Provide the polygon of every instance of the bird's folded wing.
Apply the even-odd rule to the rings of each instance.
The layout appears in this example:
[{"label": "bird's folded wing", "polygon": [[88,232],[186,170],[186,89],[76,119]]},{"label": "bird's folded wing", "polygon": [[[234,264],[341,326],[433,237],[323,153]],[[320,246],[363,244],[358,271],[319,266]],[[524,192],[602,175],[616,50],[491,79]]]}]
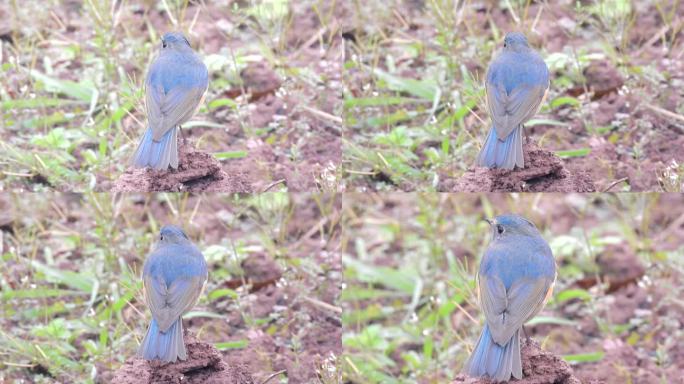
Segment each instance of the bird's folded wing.
[{"label": "bird's folded wing", "polygon": [[516,127],[530,119],[537,111],[542,101],[546,88],[540,85],[522,85],[514,88],[509,95],[502,83],[496,84],[492,84],[486,83],[487,101],[491,116],[499,139],[504,140]]},{"label": "bird's folded wing", "polygon": [[148,275],[143,278],[145,290],[145,298],[154,318],[157,322],[160,331],[166,331],[177,319],[194,306],[202,290],[203,278],[200,276],[178,278],[168,288],[161,277],[155,278]]},{"label": "bird's folded wing", "polygon": [[161,139],[169,130],[189,120],[196,109],[206,88],[176,86],[167,93],[163,93],[163,88],[149,85],[146,91],[146,99],[149,123],[153,133],[153,139],[157,141]]},{"label": "bird's folded wing", "polygon": [[529,319],[538,313],[542,306],[551,283],[550,279],[540,278],[524,278],[514,283],[508,291],[501,280],[495,276],[480,276],[480,288],[482,296],[482,306],[494,341],[501,345],[506,344],[515,332]]}]

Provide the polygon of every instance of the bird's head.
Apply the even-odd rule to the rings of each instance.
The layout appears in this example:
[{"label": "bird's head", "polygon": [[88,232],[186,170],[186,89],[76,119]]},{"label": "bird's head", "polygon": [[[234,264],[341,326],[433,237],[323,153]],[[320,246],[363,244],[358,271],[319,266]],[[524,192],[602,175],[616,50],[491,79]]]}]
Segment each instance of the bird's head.
[{"label": "bird's head", "polygon": [[180,32],[168,32],[162,36],[162,50],[167,49],[183,49],[191,47],[189,42],[184,35]]},{"label": "bird's head", "polygon": [[190,240],[182,229],[176,226],[172,225],[166,225],[161,228],[159,235],[159,242],[164,244],[179,243],[185,243]]},{"label": "bird's head", "polygon": [[521,216],[512,214],[505,214],[503,215],[499,215],[492,219],[485,219],[490,225],[494,239],[499,239],[515,235],[532,236],[536,236],[540,235],[539,232],[534,224]]},{"label": "bird's head", "polygon": [[524,48],[529,48],[529,44],[525,35],[519,32],[510,32],[505,35],[504,41],[504,49],[513,50],[518,50]]}]

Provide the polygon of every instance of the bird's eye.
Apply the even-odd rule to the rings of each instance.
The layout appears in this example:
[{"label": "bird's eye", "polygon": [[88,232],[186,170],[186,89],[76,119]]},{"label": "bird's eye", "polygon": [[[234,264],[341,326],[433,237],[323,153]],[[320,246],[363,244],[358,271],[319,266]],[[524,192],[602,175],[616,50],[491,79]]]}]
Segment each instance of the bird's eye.
[{"label": "bird's eye", "polygon": [[162,235],[160,235],[160,240],[164,241],[162,240],[164,240],[164,236]]},{"label": "bird's eye", "polygon": [[163,42],[162,45],[163,48],[166,48],[167,46],[166,42]]},{"label": "bird's eye", "polygon": [[507,47],[507,43],[504,42],[504,45],[503,45],[505,49]]},{"label": "bird's eye", "polygon": [[503,226],[499,224],[496,225],[497,233],[499,234],[503,234],[504,232],[505,231]]}]

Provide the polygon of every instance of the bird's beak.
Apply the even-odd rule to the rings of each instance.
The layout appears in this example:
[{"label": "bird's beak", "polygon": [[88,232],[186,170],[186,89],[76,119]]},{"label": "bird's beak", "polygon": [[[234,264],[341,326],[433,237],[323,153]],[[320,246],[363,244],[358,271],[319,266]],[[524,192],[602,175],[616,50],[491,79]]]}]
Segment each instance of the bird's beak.
[{"label": "bird's beak", "polygon": [[486,218],[482,220],[486,221],[490,226],[493,225],[495,223],[493,219],[492,220],[488,219],[487,220]]}]

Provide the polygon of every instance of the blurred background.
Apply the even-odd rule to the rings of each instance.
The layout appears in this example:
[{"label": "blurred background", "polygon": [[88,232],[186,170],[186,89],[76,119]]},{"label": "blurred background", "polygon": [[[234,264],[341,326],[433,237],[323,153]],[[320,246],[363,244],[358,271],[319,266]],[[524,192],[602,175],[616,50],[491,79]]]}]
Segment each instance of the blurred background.
[{"label": "blurred background", "polygon": [[197,306],[184,317],[184,327],[220,350],[227,365],[243,365],[259,384],[273,373],[286,370],[269,381],[277,383],[338,383],[340,372],[338,357],[341,353],[341,311],[336,302],[342,283],[339,251],[341,198],[337,195],[269,193],[255,196],[164,194],[133,195],[43,194],[0,194],[0,255],[0,382],[61,383],[111,382],[114,370],[135,354],[152,316],[144,303],[140,277],[143,261],[157,239],[159,227],[170,222],[181,226],[203,253],[209,265],[209,279]]},{"label": "blurred background", "polygon": [[351,383],[446,383],[460,372],[479,335],[484,317],[479,307],[475,279],[480,259],[490,240],[490,228],[482,219],[505,213],[517,213],[534,222],[553,251],[558,268],[558,277],[553,296],[543,311],[525,327],[528,334],[541,343],[542,347],[570,362],[580,380],[613,383],[668,383],[680,380],[684,369],[684,231],[684,196],[677,194],[446,194],[394,193],[372,194],[347,193],[343,202],[343,243],[344,288],[340,300],[343,310],[344,381]]},{"label": "blurred background", "polygon": [[2,1],[0,5],[0,66],[0,189],[83,191],[108,191],[112,183],[126,168],[146,125],[143,85],[147,68],[159,50],[161,35],[168,31],[181,30],[209,69],[210,79],[208,92],[198,114],[183,126],[183,135],[202,151],[210,153],[221,161],[224,170],[254,191],[259,191],[274,181],[285,180],[274,189],[334,191],[339,180],[341,120],[341,69],[342,57],[339,12],[332,2],[313,0],[294,1],[284,0],[166,0],[162,1],[70,0]]},{"label": "blurred background", "polygon": [[544,148],[560,156],[571,173],[588,172],[600,192],[611,186],[611,191],[679,191],[683,190],[684,154],[680,149],[684,144],[684,2],[669,0],[570,0],[548,1],[516,0],[390,0],[379,2],[354,2],[355,16],[342,32],[346,43],[344,119],[346,126],[343,155],[348,189],[424,191],[447,190],[448,181],[458,178],[472,165],[490,127],[490,120],[485,101],[484,78],[490,59],[502,48],[504,34],[510,31],[522,31],[545,60],[551,72],[551,84],[548,96],[536,117],[526,124],[525,133]]}]

